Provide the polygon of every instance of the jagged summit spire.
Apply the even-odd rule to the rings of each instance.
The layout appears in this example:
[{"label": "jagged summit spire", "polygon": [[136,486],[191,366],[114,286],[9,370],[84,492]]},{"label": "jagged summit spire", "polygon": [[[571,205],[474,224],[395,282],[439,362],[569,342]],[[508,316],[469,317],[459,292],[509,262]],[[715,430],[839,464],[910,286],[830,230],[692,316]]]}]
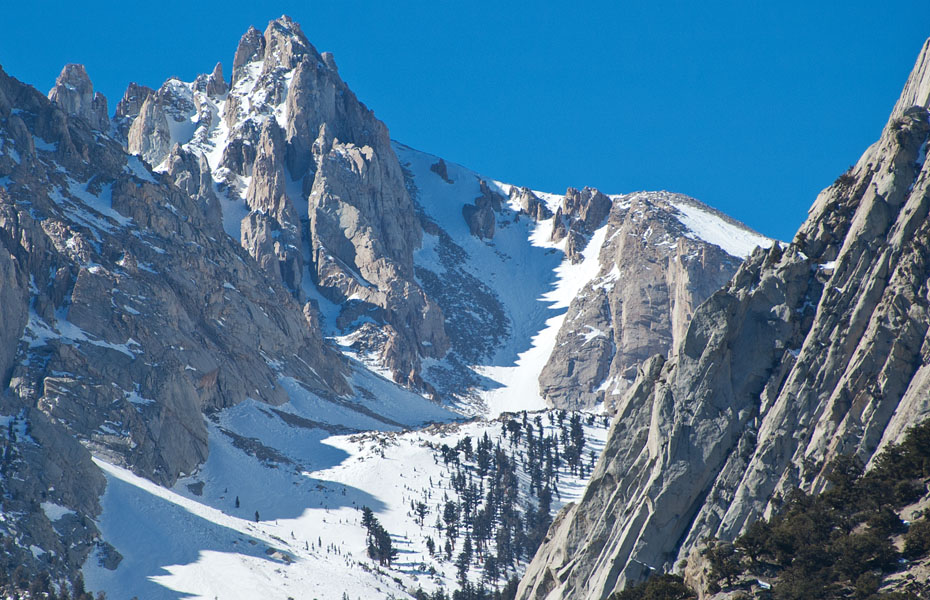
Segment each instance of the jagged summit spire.
[{"label": "jagged summit spire", "polygon": [[306,39],[301,29],[299,24],[287,15],[283,15],[275,19],[269,21],[268,28],[274,27],[283,32],[289,34],[296,35],[304,39]]},{"label": "jagged summit spire", "polygon": [[85,119],[94,129],[103,130],[108,129],[108,118],[107,101],[103,94],[94,91],[93,86],[84,66],[80,64],[71,63],[65,65],[56,80],[55,86],[48,92],[48,98],[67,113]]},{"label": "jagged summit spire", "polygon": [[264,38],[261,34],[254,26],[250,26],[246,33],[241,37],[234,57],[232,69],[232,84],[233,86],[242,74],[242,70],[247,64],[256,60],[261,60],[264,56],[265,42]]},{"label": "jagged summit spire", "polygon": [[217,62],[212,72],[208,78],[206,84],[206,93],[211,96],[224,94],[228,90],[226,82],[224,78],[223,70],[221,62]]},{"label": "jagged summit spire", "polygon": [[267,73],[278,68],[289,70],[294,68],[307,55],[316,62],[322,62],[322,58],[303,33],[298,24],[285,15],[270,22],[264,33],[264,43],[265,47],[263,73]]},{"label": "jagged summit spire", "polygon": [[278,68],[289,70],[294,68],[305,56],[309,56],[335,71],[335,63],[332,59],[321,56],[304,34],[298,23],[286,15],[282,16],[269,22],[262,34],[252,25],[241,38],[234,58],[232,70],[232,86],[240,79],[247,64],[259,61],[265,61],[261,72],[266,73]]}]

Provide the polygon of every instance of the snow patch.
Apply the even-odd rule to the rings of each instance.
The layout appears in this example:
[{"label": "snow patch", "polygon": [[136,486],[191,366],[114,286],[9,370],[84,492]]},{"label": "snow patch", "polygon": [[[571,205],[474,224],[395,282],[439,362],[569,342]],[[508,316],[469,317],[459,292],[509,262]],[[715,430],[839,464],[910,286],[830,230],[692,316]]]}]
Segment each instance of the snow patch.
[{"label": "snow patch", "polygon": [[52,522],[56,522],[68,515],[72,515],[76,514],[75,511],[51,502],[42,502],[41,507],[47,518]]},{"label": "snow patch", "polygon": [[756,247],[769,248],[773,241],[748,229],[736,225],[715,214],[690,203],[678,202],[670,202],[680,213],[677,218],[692,233],[691,237],[703,240],[719,247],[732,256],[743,258],[748,257]]}]

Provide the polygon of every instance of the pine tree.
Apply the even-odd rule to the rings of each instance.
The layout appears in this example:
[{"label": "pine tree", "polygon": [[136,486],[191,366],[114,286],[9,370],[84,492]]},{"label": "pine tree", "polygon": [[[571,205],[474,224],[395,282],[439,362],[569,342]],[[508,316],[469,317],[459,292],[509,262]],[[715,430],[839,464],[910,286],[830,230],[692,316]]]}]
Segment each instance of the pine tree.
[{"label": "pine tree", "polygon": [[459,519],[459,510],[457,504],[452,500],[446,502],[443,513],[443,519],[445,523],[447,535],[449,538],[453,538],[457,536],[457,531]]},{"label": "pine tree", "polygon": [[485,559],[483,570],[485,579],[490,583],[495,585],[499,577],[500,573],[496,557],[494,555],[489,553]]},{"label": "pine tree", "polygon": [[361,523],[364,528],[370,533],[373,524],[376,520],[371,509],[367,506],[362,506],[362,518]]},{"label": "pine tree", "polygon": [[421,501],[417,501],[415,504],[414,509],[417,519],[417,521],[421,527],[424,525],[425,516],[429,513],[428,507],[425,503]]},{"label": "pine tree", "polygon": [[472,556],[472,547],[470,539],[467,535],[462,550],[458,556],[456,562],[457,571],[460,584],[464,585],[467,581],[467,576]]}]

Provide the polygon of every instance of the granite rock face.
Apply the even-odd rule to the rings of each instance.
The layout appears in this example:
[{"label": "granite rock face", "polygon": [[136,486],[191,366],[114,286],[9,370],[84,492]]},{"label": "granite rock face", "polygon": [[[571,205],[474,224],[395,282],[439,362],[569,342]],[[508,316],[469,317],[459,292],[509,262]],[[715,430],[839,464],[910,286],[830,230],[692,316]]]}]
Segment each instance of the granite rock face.
[{"label": "granite rock face", "polygon": [[129,130],[133,122],[140,113],[143,105],[147,98],[154,94],[154,90],[148,87],[132,82],[127,88],[122,98],[117,104],[113,121],[113,130],[115,135],[125,146],[128,142]]},{"label": "granite rock face", "polygon": [[[189,84],[170,79],[142,105],[128,132],[127,149],[161,169],[175,143],[194,156],[204,155],[224,213],[224,227],[272,277],[284,284],[296,301],[306,304],[317,292],[342,307],[339,321],[347,334],[372,318],[381,325],[379,340],[365,351],[392,373],[395,380],[417,387],[421,384],[419,373],[421,359],[442,357],[449,347],[441,309],[421,289],[413,273],[413,253],[421,244],[421,229],[386,127],[356,97],[339,76],[333,56],[318,53],[291,18],[282,17],[269,23],[263,34],[253,27],[242,36],[233,61],[231,86],[226,90],[221,67]],[[192,170],[189,181],[199,176]]]},{"label": "granite rock face", "polygon": [[610,198],[594,188],[586,187],[580,191],[574,188],[568,189],[556,214],[550,239],[556,243],[567,237],[566,254],[573,264],[582,260],[582,253],[595,229],[599,228],[610,211],[612,204]]},{"label": "granite rock face", "polygon": [[57,78],[55,85],[48,93],[48,98],[62,109],[67,114],[84,119],[92,128],[102,131],[107,131],[109,127],[109,118],[106,99],[100,92],[94,92],[92,83],[83,65],[77,64],[67,64]]},{"label": "granite rock face", "polygon": [[930,414],[928,390],[930,306],[930,173],[924,161],[930,128],[927,109],[930,86],[930,44],[928,40],[883,133],[852,169],[819,195],[804,225],[788,247],[756,251],[727,285],[699,307],[668,361],[659,356],[645,361],[633,385],[620,401],[607,445],[583,499],[560,515],[521,582],[518,598],[604,598],[628,582],[642,579],[650,568],[673,569],[707,536],[733,539],[751,520],[771,513],[774,499],[796,486],[813,492],[824,488],[827,465],[839,454],[853,453],[867,462],[883,445],[898,438],[912,420]]},{"label": "granite rock face", "polygon": [[[0,298],[4,312],[0,328],[0,414],[7,415],[2,435],[8,458],[3,467],[4,512],[20,515],[2,525],[4,536],[16,536],[22,563],[60,574],[76,573],[98,534],[93,523],[105,479],[91,460],[92,452],[163,485],[171,485],[181,473],[189,473],[207,457],[207,436],[204,415],[250,399],[278,406],[289,399],[278,379],[288,376],[324,399],[350,393],[344,361],[323,343],[319,329],[308,320],[300,303],[222,232],[220,214],[210,208],[213,185],[203,160],[175,149],[166,175],[152,173],[140,159],[125,154],[118,142],[99,134],[81,111],[71,113],[0,71]],[[38,497],[75,512],[74,517],[51,523],[39,506]],[[34,555],[28,548],[33,544],[47,552]]]},{"label": "granite rock face", "polygon": [[[707,211],[711,209],[688,197],[664,192],[643,192],[616,198],[612,203],[606,223],[605,243],[598,251],[599,274],[586,285],[571,303],[556,340],[556,348],[539,375],[540,392],[553,406],[569,409],[591,408],[604,401],[609,409],[633,383],[640,363],[654,354],[668,355],[682,339],[696,307],[729,280],[742,262],[742,257],[732,256],[717,246],[692,235],[678,217],[681,213],[676,205],[691,206]],[[576,249],[587,245],[590,234],[603,221],[604,195],[594,190],[568,190],[563,214],[574,215],[569,235],[579,242],[566,245],[580,254]],[[520,191],[517,198],[528,212],[539,214],[539,204],[532,192]]]}]

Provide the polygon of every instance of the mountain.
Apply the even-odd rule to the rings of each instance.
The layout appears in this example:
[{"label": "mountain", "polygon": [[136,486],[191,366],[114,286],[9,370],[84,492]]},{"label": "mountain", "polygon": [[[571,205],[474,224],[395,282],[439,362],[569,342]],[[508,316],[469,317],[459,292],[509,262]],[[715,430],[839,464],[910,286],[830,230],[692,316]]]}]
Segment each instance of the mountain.
[{"label": "mountain", "polygon": [[[772,242],[692,199],[644,192],[633,197],[609,197],[593,189],[569,190],[562,198],[500,183],[391,141],[385,128],[341,80],[333,56],[317,52],[292,20],[283,17],[270,23],[263,34],[252,28],[239,41],[228,86],[221,66],[189,83],[170,79],[154,92],[131,84],[117,110],[113,133],[128,131],[125,148],[189,187],[208,175],[216,184],[226,232],[287,287],[297,301],[320,313],[325,333],[373,367],[387,370],[393,380],[433,397],[451,397],[481,413],[484,387],[507,385],[481,369],[512,365],[545,325],[549,307],[539,299],[561,280],[554,272],[565,254],[576,269],[565,265],[564,304],[594,277],[612,278],[609,262],[640,265],[638,275],[650,268],[675,272],[629,290],[624,301],[614,294],[606,321],[596,357],[577,347],[568,359],[583,365],[580,372],[603,371],[601,379],[590,379],[584,400],[567,399],[565,364],[555,360],[544,377],[542,399],[559,406],[592,406],[605,397],[594,390],[606,382],[612,358],[619,378],[632,381],[636,363],[654,352],[666,352],[695,307],[729,278],[755,245]],[[631,229],[640,228],[649,258],[613,237],[628,221]],[[600,234],[588,254],[604,268],[581,266],[589,242],[606,224],[610,238]],[[689,263],[692,256],[700,256],[699,269]],[[533,379],[543,367],[533,363]],[[562,337],[579,337],[570,328]]]},{"label": "mountain", "polygon": [[791,245],[756,250],[733,278],[696,310],[688,328],[669,357],[657,355],[643,363],[634,384],[619,402],[605,449],[581,501],[561,513],[521,583],[517,598],[604,598],[654,571],[673,570],[709,536],[732,541],[752,520],[772,514],[781,499],[794,488],[815,492],[826,489],[833,459],[851,453],[867,463],[885,446],[900,439],[907,427],[930,416],[928,330],[930,176],[924,162],[930,126],[930,44],[928,40],[880,137],[853,167],[820,194]]},{"label": "mountain", "polygon": [[[496,496],[475,500],[470,487],[492,485],[472,459],[446,461],[442,447],[485,436],[503,448],[495,467],[508,474],[508,517],[494,517],[491,533],[541,531],[552,509],[579,495],[605,434],[597,416],[554,409],[609,409],[633,383],[640,360],[679,347],[696,307],[731,277],[755,246],[773,242],[693,199],[663,191],[611,196],[589,187],[552,195],[492,180],[397,142],[340,78],[333,56],[316,51],[293,21],[284,16],[241,37],[227,81],[222,64],[191,82],[170,79],[156,90],[132,83],[109,119],[106,101],[81,65],[66,65],[47,97],[0,70],[0,388],[3,569],[28,582],[44,572],[56,585],[80,579],[114,597],[176,598],[186,594],[255,596],[262,585],[296,597],[313,584],[319,597],[456,586],[456,568],[426,551],[426,537],[440,538],[441,526],[418,524],[408,505],[418,497],[478,509],[503,511]],[[401,569],[370,567],[358,514],[362,505],[371,507],[404,550]],[[499,580],[521,573],[529,556],[522,540]],[[542,463],[560,478],[546,492],[538,479]],[[471,529],[448,539],[461,548]],[[231,568],[244,575],[229,589]]]}]

